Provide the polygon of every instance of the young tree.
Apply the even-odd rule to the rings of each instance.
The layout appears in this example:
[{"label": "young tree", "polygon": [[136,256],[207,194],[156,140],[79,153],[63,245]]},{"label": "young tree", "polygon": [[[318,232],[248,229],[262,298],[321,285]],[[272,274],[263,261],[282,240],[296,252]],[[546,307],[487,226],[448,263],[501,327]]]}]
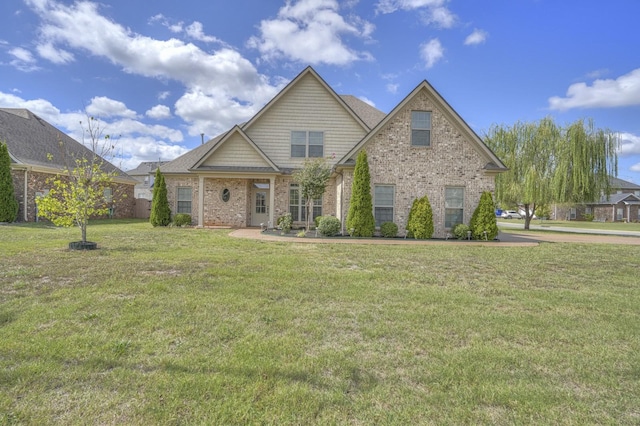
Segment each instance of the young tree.
[{"label": "young tree", "polygon": [[373,236],[375,229],[375,219],[373,215],[373,208],[370,183],[370,175],[366,151],[361,150],[357,157],[354,172],[354,179],[352,185],[352,190],[349,209],[346,223],[348,230],[353,230],[352,236],[369,237]]},{"label": "young tree", "polygon": [[410,235],[417,239],[430,239],[433,235],[434,231],[433,216],[432,209],[428,198],[426,195],[421,198],[415,199],[410,210],[409,217],[406,228]]},{"label": "young tree", "polygon": [[491,193],[487,191],[482,193],[479,203],[472,216],[470,223],[470,227],[474,239],[485,239],[485,233],[488,240],[494,240],[498,235],[498,228],[495,213],[495,208]]},{"label": "young tree", "polygon": [[6,143],[0,142],[0,222],[13,222],[16,220],[19,206],[15,195],[12,176],[11,175],[10,159]]},{"label": "young tree", "polygon": [[530,222],[538,206],[559,202],[583,202],[594,201],[603,193],[609,193],[609,175],[617,175],[617,154],[618,140],[614,133],[607,130],[596,129],[590,120],[586,126],[583,120],[579,120],[567,128],[558,127],[550,117],[530,124],[518,122],[512,126],[493,126],[485,137],[485,142],[502,160],[509,170],[496,176],[496,197],[503,205],[523,205],[525,216],[525,229],[529,229]]},{"label": "young tree", "polygon": [[300,195],[305,200],[306,218],[306,229],[309,230],[313,214],[313,205],[314,199],[321,198],[325,191],[326,186],[331,174],[331,168],[324,158],[316,158],[312,160],[306,159],[303,168],[298,170],[293,173],[293,181],[299,185]]},{"label": "young tree", "polygon": [[83,138],[88,137],[91,150],[85,154],[75,154],[68,152],[62,141],[60,141],[61,154],[66,165],[63,174],[56,176],[49,181],[52,187],[47,195],[36,200],[39,215],[50,220],[57,226],[77,226],[81,232],[81,244],[87,244],[87,227],[91,217],[108,215],[111,200],[105,197],[105,189],[110,188],[117,173],[115,169],[109,168],[103,157],[112,153],[114,148],[109,135],[104,135],[104,128],[96,118],[89,116],[83,132]]},{"label": "young tree", "polygon": [[170,224],[171,220],[171,210],[168,201],[166,184],[164,177],[160,171],[159,166],[156,171],[156,172],[152,197],[152,204],[150,216],[150,223],[154,226],[166,226]]}]

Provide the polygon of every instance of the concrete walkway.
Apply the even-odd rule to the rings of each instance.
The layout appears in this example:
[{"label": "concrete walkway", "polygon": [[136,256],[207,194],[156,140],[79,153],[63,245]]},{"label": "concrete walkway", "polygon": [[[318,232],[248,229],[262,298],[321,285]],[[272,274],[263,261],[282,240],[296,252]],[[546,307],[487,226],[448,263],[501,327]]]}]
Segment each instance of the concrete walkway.
[{"label": "concrete walkway", "polygon": [[[530,230],[561,232],[572,233],[585,234],[617,236],[640,237],[640,231],[611,230],[593,229],[568,227],[564,227],[555,225],[537,225],[531,222],[530,226]],[[498,226],[504,228],[515,228],[524,229],[524,220],[513,220],[511,221],[498,221]]]}]

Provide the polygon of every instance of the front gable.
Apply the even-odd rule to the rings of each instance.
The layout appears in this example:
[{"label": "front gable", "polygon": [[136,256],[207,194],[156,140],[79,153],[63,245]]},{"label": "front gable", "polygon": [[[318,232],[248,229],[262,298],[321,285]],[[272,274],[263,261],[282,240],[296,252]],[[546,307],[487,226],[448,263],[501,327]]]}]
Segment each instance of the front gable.
[{"label": "front gable", "polygon": [[323,149],[324,157],[340,158],[365,136],[370,129],[339,96],[309,66],[242,128],[247,135],[252,140],[281,168],[295,168],[303,166],[304,158],[291,158],[291,131],[307,131],[322,132],[324,139]]},{"label": "front gable", "polygon": [[237,125],[230,131],[216,144],[193,166],[192,170],[196,171],[213,170],[224,168],[229,169],[233,168],[249,170],[254,169],[261,169],[274,171],[278,171],[278,168]]},{"label": "front gable", "polygon": [[[380,143],[387,145],[388,154],[396,157],[397,161],[403,162],[403,157],[415,158],[417,156],[425,159],[441,162],[446,159],[449,164],[454,166],[456,157],[467,161],[471,158],[478,162],[478,166],[486,173],[490,174],[507,170],[499,158],[490,150],[478,136],[427,81],[423,81],[374,128],[371,132],[340,160],[339,164],[344,165],[354,164],[358,152],[369,144]],[[411,145],[411,117],[412,111],[426,111],[431,113],[431,142],[429,147],[415,147]]]}]

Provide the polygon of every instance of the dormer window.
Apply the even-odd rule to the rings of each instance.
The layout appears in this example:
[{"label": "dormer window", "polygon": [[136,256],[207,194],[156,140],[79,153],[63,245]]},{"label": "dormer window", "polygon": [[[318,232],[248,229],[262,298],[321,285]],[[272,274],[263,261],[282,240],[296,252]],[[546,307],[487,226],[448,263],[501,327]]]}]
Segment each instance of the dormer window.
[{"label": "dormer window", "polygon": [[411,111],[411,145],[419,147],[427,147],[431,145],[431,140],[430,136],[431,128],[431,112],[425,111]]},{"label": "dormer window", "polygon": [[291,157],[298,158],[316,158],[324,156],[324,133],[320,131],[291,131]]}]

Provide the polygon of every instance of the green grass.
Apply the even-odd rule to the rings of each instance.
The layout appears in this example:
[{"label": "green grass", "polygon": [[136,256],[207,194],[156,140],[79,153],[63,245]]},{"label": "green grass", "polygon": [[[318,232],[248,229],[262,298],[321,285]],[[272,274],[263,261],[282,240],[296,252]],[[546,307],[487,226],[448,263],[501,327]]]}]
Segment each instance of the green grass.
[{"label": "green grass", "polygon": [[639,246],[560,244],[543,243],[536,247],[485,247],[457,245],[396,246],[263,242],[230,238],[225,230],[154,228],[143,222],[103,222],[89,226],[89,239],[99,243],[100,250],[74,253],[65,249],[68,242],[78,239],[78,230],[29,225],[0,227],[0,424],[623,424],[640,423],[640,290],[638,286]]}]

